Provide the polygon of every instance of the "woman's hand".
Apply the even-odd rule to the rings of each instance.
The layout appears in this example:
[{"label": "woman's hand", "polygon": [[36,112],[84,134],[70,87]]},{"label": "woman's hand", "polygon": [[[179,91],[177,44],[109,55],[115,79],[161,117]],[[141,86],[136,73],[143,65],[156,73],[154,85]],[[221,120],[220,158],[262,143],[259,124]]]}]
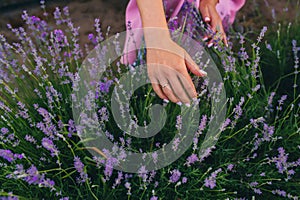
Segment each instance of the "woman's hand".
[{"label": "woman's hand", "polygon": [[191,78],[188,72],[188,70],[197,76],[206,76],[206,72],[200,70],[196,63],[192,59],[188,53],[181,47],[173,41],[169,36],[165,38],[160,38],[157,44],[157,39],[154,45],[150,42],[147,43],[147,67],[148,75],[151,81],[154,90],[159,97],[165,100],[169,100],[175,103],[181,104],[182,103],[189,105],[191,99],[197,96],[196,90]]},{"label": "woman's hand", "polygon": [[182,103],[189,104],[191,99],[197,96],[196,90],[188,71],[189,70],[194,74],[198,76],[206,76],[205,72],[200,70],[199,68],[185,50],[173,41],[172,41],[167,24],[163,6],[162,0],[137,0],[137,5],[138,5],[142,20],[144,36],[147,49],[147,71],[154,90],[159,97],[166,100],[169,100],[175,103]]},{"label": "woman's hand", "polygon": [[[228,46],[228,42],[227,41],[225,32],[223,28],[222,21],[216,9],[216,6],[218,2],[218,0],[201,0],[200,2],[199,9],[203,19],[209,26],[212,30],[212,31],[216,33],[217,36],[221,38],[221,39],[227,47]],[[207,37],[203,40],[212,39],[211,36],[205,36]],[[212,41],[210,41],[208,45],[209,47],[213,45]]]}]

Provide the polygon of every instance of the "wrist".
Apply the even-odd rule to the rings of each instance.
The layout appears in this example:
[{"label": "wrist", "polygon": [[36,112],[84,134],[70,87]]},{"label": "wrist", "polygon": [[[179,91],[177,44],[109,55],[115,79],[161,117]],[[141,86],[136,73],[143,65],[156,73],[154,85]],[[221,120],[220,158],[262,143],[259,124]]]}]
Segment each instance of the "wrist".
[{"label": "wrist", "polygon": [[171,37],[170,33],[168,28],[147,27],[146,28],[145,26],[143,30],[144,32],[144,36],[147,48],[148,47],[153,48],[160,47],[164,46],[165,43],[167,43],[172,40]]}]

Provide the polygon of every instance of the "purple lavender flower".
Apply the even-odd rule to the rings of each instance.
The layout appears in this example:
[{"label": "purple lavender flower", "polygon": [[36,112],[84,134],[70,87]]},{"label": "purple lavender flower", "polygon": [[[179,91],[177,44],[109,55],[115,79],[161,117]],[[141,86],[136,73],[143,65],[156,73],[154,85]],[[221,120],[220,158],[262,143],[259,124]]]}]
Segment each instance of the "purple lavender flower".
[{"label": "purple lavender flower", "polygon": [[55,38],[57,42],[63,42],[65,36],[64,35],[63,31],[60,29],[55,29],[53,33],[54,33]]},{"label": "purple lavender flower", "polygon": [[280,111],[282,110],[282,106],[284,102],[287,98],[287,95],[282,95],[281,99],[279,100],[278,101],[278,106],[275,108]]},{"label": "purple lavender flower", "polygon": [[253,191],[257,194],[261,195],[262,193],[260,189],[256,188],[254,188]]},{"label": "purple lavender flower", "polygon": [[100,82],[99,84],[99,88],[101,92],[108,93],[109,91],[109,89],[113,82],[112,80],[108,80],[105,82]]},{"label": "purple lavender flower", "polygon": [[197,155],[195,154],[191,154],[193,155],[190,155],[187,159],[186,165],[189,166],[191,166],[191,164],[196,163],[194,162],[199,161],[199,159]]},{"label": "purple lavender flower", "polygon": [[2,127],[4,128],[1,128],[1,133],[4,135],[8,133],[9,131],[6,127]]},{"label": "purple lavender flower", "polygon": [[287,166],[287,162],[288,156],[289,155],[285,154],[285,151],[283,147],[279,147],[278,150],[279,154],[278,157],[273,158],[272,161],[275,162],[276,166],[279,171],[279,173],[283,173],[286,170]]},{"label": "purple lavender flower", "polygon": [[146,183],[147,176],[148,178],[147,172],[148,174],[148,171],[145,166],[141,166],[138,171],[138,176],[142,178],[144,183],[145,181]]},{"label": "purple lavender flower", "polygon": [[249,185],[252,187],[254,187],[258,185],[258,182],[254,181],[256,182],[251,182]]},{"label": "purple lavender flower", "polygon": [[35,185],[41,183],[40,177],[39,173],[37,169],[33,164],[29,169],[26,170],[27,176],[24,178],[26,182],[30,183],[28,184],[33,184]]},{"label": "purple lavender flower", "polygon": [[171,174],[169,181],[172,183],[175,183],[180,179],[181,173],[178,169],[175,169],[170,172]]},{"label": "purple lavender flower", "polygon": [[156,163],[157,163],[158,159],[158,155],[156,151],[152,153],[153,162]]},{"label": "purple lavender flower", "polygon": [[10,151],[12,150],[8,150],[0,149],[0,157],[1,157],[8,161],[8,162],[12,162],[16,159],[14,159],[14,154]]},{"label": "purple lavender flower", "polygon": [[102,108],[98,110],[99,118],[100,118],[100,122],[107,122],[109,119],[109,115],[106,107],[102,107]]},{"label": "purple lavender flower", "polygon": [[228,171],[232,171],[233,167],[234,169],[234,164],[229,164],[227,167]]},{"label": "purple lavender flower", "polygon": [[31,143],[35,144],[36,142],[36,141],[33,136],[27,134],[25,137],[25,140]]},{"label": "purple lavender flower", "polygon": [[179,114],[176,118],[176,125],[175,126],[177,130],[181,130],[182,126],[182,116],[180,115]]},{"label": "purple lavender flower", "polygon": [[259,36],[257,40],[258,43],[260,43],[265,34],[267,30],[267,28],[268,27],[264,26],[261,31]]},{"label": "purple lavender flower", "polygon": [[178,147],[180,143],[180,139],[181,138],[177,137],[173,140],[172,145],[172,149],[175,151],[179,150],[178,149]]},{"label": "purple lavender flower", "polygon": [[77,178],[77,181],[80,182],[86,182],[88,178],[88,174],[87,176],[86,172],[84,172],[84,165],[81,161],[79,157],[76,156],[74,159],[74,166],[77,171],[80,175],[81,176]]},{"label": "purple lavender flower", "polygon": [[153,196],[149,199],[152,200],[158,200],[158,197],[157,196]]},{"label": "purple lavender flower", "polygon": [[108,180],[111,176],[113,172],[113,168],[118,162],[117,158],[112,157],[108,157],[110,158],[107,158],[105,165],[105,169],[104,173],[106,177],[106,180]]},{"label": "purple lavender flower", "polygon": [[112,187],[114,189],[116,186],[121,184],[121,180],[123,179],[123,173],[120,171],[118,171],[118,176],[115,180],[115,182]]},{"label": "purple lavender flower", "polygon": [[274,194],[278,194],[280,196],[286,197],[286,192],[283,190],[275,189],[277,190],[272,190],[273,195]]},{"label": "purple lavender flower", "polygon": [[72,137],[73,133],[77,132],[76,131],[76,128],[73,120],[71,118],[68,122],[69,127],[68,128],[68,136],[69,138]]},{"label": "purple lavender flower", "polygon": [[51,152],[51,155],[52,157],[57,156],[59,151],[58,150],[51,139],[45,137],[45,138],[42,139],[42,146],[46,149]]},{"label": "purple lavender flower", "polygon": [[220,168],[218,169],[212,173],[209,177],[206,178],[204,182],[205,182],[204,185],[209,188],[212,189],[216,186],[216,180],[217,174],[221,172],[223,170]]},{"label": "purple lavender flower", "polygon": [[223,123],[220,128],[220,131],[223,132],[227,126],[231,123],[231,120],[228,118],[226,118],[226,119]]}]

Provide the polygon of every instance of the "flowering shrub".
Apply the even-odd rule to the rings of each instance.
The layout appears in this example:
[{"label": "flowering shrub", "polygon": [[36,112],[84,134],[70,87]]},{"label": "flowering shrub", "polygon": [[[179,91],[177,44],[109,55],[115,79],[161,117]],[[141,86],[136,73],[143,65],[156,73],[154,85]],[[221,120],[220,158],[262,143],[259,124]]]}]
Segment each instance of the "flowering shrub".
[{"label": "flowering shrub", "polygon": [[[149,171],[142,166],[136,174],[114,170],[117,159],[104,150],[93,149],[103,156],[93,157],[80,140],[72,114],[71,104],[73,83],[79,78],[78,73],[85,54],[89,53],[88,46],[84,52],[78,44],[78,28],[73,25],[67,7],[61,11],[58,7],[54,13],[55,27],[49,26],[46,19],[50,17],[45,11],[44,17],[29,16],[25,11],[22,16],[26,26],[16,28],[8,25],[14,35],[18,38],[18,42],[9,42],[0,34],[0,186],[0,195],[2,199],[31,199],[35,198],[56,199],[191,199],[249,199],[254,196],[259,199],[282,198],[299,199],[300,148],[299,95],[299,23],[288,25],[287,31],[280,29],[275,37],[271,35],[264,41],[264,36],[268,27],[263,28],[257,40],[247,49],[244,35],[237,35],[240,43],[235,46],[240,49],[236,52],[230,47],[225,49],[221,46],[210,51],[220,70],[224,81],[228,99],[226,118],[219,131],[220,137],[216,145],[207,149],[201,155],[197,155],[201,142],[205,136],[209,122],[210,97],[206,89],[206,80],[198,84],[201,94],[201,118],[191,146],[187,152],[171,165],[156,171]],[[175,132],[181,130],[181,117],[179,113],[179,105],[169,104],[165,106],[169,114],[169,122],[160,134],[153,139],[134,139],[123,134],[112,119],[111,111],[106,102],[113,88],[118,82],[121,72],[127,71],[127,67],[116,62],[99,83],[96,97],[99,108],[97,112],[101,127],[107,130],[106,135],[110,140],[127,148],[138,151],[145,146],[151,150],[159,148],[171,139]],[[161,103],[160,99],[154,95],[151,87],[146,86],[134,95],[130,105],[137,110],[136,123],[133,127],[150,120],[144,111],[152,102]],[[266,84],[265,79],[268,67],[275,61],[288,69],[282,69],[279,79]],[[104,40],[98,19],[95,19],[95,33],[90,33],[89,38],[94,45]],[[294,39],[290,37],[290,30],[294,25],[297,32]],[[175,152],[179,141],[175,140],[173,147]],[[288,88],[281,85],[286,79],[288,83]],[[146,92],[146,97],[139,96],[139,92]],[[154,160],[160,159],[157,154],[152,154]],[[42,9],[46,9],[42,1]]]}]

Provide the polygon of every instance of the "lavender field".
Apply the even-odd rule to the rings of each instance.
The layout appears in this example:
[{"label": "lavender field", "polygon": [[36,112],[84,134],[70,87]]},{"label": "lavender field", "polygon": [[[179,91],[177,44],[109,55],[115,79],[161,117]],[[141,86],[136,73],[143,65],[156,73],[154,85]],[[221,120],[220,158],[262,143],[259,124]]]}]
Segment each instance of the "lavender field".
[{"label": "lavender field", "polygon": [[[191,107],[163,101],[155,94],[150,84],[145,84],[135,90],[125,91],[135,87],[138,82],[147,78],[140,69],[145,62],[145,51],[138,51],[138,58],[133,65],[125,65],[120,62],[125,29],[124,18],[126,3],[92,1],[45,1],[17,7],[2,7],[0,23],[0,199],[148,199],[153,200],[168,199],[300,199],[300,85],[299,70],[300,46],[300,1],[249,1],[238,14],[235,22],[228,32],[229,48],[219,42],[215,48],[207,48],[203,41],[204,53],[195,51],[192,57],[200,67],[208,70],[208,78],[193,78],[198,94]],[[162,124],[157,134],[147,138],[138,137],[128,134],[157,129]],[[169,28],[182,39],[185,27],[174,27],[172,23]],[[180,156],[159,168],[161,162],[174,156],[178,152]],[[133,155],[141,155],[141,163],[131,161],[127,163]],[[215,67],[210,69],[204,62],[205,55]],[[217,77],[212,73],[218,71],[221,84],[213,82]],[[106,148],[99,145],[103,140],[112,145]],[[165,111],[154,112],[157,105]],[[195,21],[195,27],[201,26]],[[124,79],[129,74],[131,78]]]}]

